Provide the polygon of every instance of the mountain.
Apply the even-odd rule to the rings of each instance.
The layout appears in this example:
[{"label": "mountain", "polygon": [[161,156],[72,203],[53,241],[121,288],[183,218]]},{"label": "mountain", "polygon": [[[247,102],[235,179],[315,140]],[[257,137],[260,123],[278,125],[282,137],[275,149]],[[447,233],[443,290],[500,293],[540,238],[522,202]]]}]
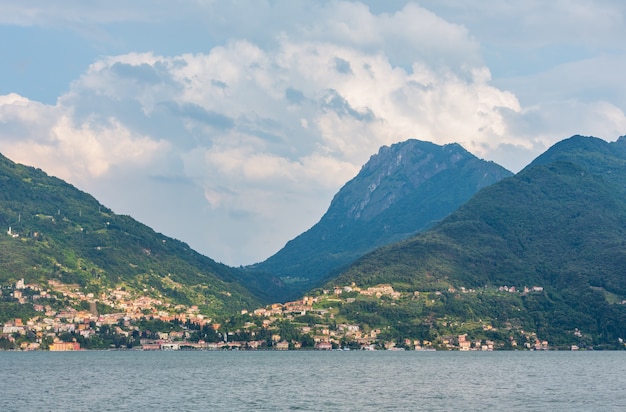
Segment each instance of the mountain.
[{"label": "mountain", "polygon": [[[449,297],[448,301],[439,311],[461,323],[489,319],[495,320],[503,328],[519,325],[557,343],[579,341],[583,344],[612,345],[626,337],[626,154],[626,137],[611,144],[593,137],[574,136],[555,145],[515,176],[507,178],[483,190],[432,229],[405,241],[382,248],[363,257],[327,286],[354,283],[361,286],[388,284],[402,291],[438,291]],[[429,309],[414,315],[428,317]],[[423,322],[416,317],[408,322]],[[538,293],[518,293],[530,290]],[[476,293],[458,293],[462,290]]]},{"label": "mountain", "polygon": [[76,284],[86,293],[98,294],[109,288],[121,287],[125,289],[139,291],[174,304],[197,305],[206,314],[235,313],[243,308],[256,306],[259,302],[237,280],[235,270],[197,253],[186,244],[158,233],[128,216],[117,215],[89,195],[59,179],[46,175],[43,171],[14,163],[0,155],[0,225],[7,231],[0,236],[0,284],[14,283],[23,277],[26,282],[45,284],[52,279],[67,284]]},{"label": "mountain", "polygon": [[495,163],[480,160],[457,144],[439,145],[417,140],[409,140],[404,142],[382,147],[362,168],[358,175],[343,186],[333,199],[328,210],[318,223],[310,229],[289,242],[278,252],[263,262],[249,267],[248,271],[254,273],[265,272],[281,279],[282,283],[266,282],[267,290],[273,288],[277,292],[274,297],[279,300],[295,297],[318,283],[324,278],[375,248],[403,239],[428,228],[460,206],[482,188],[512,174]]}]

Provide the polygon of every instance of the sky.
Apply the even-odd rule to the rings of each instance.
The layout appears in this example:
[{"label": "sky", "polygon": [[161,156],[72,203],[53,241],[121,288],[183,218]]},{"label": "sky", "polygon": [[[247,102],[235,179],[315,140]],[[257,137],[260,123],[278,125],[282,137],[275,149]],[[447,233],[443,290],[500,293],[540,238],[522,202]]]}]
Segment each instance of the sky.
[{"label": "sky", "polygon": [[422,1],[204,0],[21,0],[0,0],[0,153],[14,161],[39,168],[91,194],[115,212],[132,217],[218,261],[234,266],[262,261],[320,220],[336,193],[380,147],[413,138],[441,144],[457,142],[473,154],[517,172],[553,144],[576,133],[613,141],[626,133],[626,2],[619,0],[426,0]]}]

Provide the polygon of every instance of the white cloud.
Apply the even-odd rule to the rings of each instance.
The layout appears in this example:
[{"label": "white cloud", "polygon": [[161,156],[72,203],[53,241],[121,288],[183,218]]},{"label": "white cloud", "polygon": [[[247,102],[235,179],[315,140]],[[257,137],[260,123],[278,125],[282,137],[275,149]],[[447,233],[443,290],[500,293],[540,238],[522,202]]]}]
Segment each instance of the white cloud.
[{"label": "white cloud", "polygon": [[462,2],[454,0],[421,0],[420,4],[450,21],[462,21],[481,42],[503,45],[514,48],[536,48],[568,45],[583,46],[618,47],[623,49],[624,44],[621,40],[626,34],[624,22],[626,15],[626,4],[620,0],[559,0],[547,2],[541,0],[511,1],[489,0],[466,0]]},{"label": "white cloud", "polygon": [[622,81],[623,74],[626,70],[626,55],[601,55],[557,65],[540,73],[528,76],[519,76],[499,80],[498,84],[502,87],[507,87],[520,91],[516,94],[527,105],[534,105],[540,102],[552,102],[562,100],[578,100],[584,102],[603,100],[613,102],[626,111],[626,84]]},{"label": "white cloud", "polygon": [[8,0],[0,0],[0,23],[30,26],[34,25],[51,26],[83,26],[96,24],[115,23],[130,21],[143,21],[161,19],[168,17],[177,16],[196,8],[195,1],[138,0],[131,2],[123,0],[99,0],[86,2],[71,0],[23,0],[19,2]]},{"label": "white cloud", "polygon": [[[239,239],[247,237],[251,252],[234,252],[242,242],[216,244],[216,239],[190,241],[195,247],[214,257],[245,255],[258,261],[277,250],[286,240],[305,230],[321,216],[332,196],[380,146],[413,137],[441,142],[461,141],[481,149],[491,135],[504,132],[500,107],[520,110],[514,96],[490,86],[488,70],[480,65],[475,45],[461,26],[451,25],[413,4],[394,14],[373,15],[362,4],[332,3],[320,10],[326,18],[308,27],[308,34],[284,35],[274,48],[264,49],[248,40],[234,40],[203,53],[167,57],[148,53],[133,53],[103,58],[93,63],[54,107],[46,107],[53,117],[44,141],[15,143],[7,148],[9,154],[21,151],[25,143],[35,148],[30,155],[15,159],[45,165],[50,172],[90,188],[90,180],[106,179],[131,163],[135,171],[158,169],[152,162],[165,160],[163,174],[183,175],[203,191],[208,207],[203,213],[206,227],[250,227],[250,233],[239,233]],[[394,41],[399,49],[421,52],[411,66],[398,65],[386,51]],[[150,122],[167,119],[172,130],[147,132]],[[472,65],[449,64],[461,49]],[[429,63],[427,56],[440,50],[442,59]],[[363,27],[374,29],[372,36],[363,40]],[[410,22],[410,30],[403,32],[397,28]],[[119,175],[119,187],[124,188],[124,177]],[[199,242],[212,243],[210,250]]]},{"label": "white cloud", "polygon": [[[584,87],[598,91],[611,83],[593,74],[603,65],[599,60],[570,63],[530,77],[491,80],[491,71],[483,61],[481,35],[503,32],[492,44],[542,47],[568,38],[563,33],[548,33],[548,22],[565,9],[561,1],[547,8],[547,15],[536,15],[539,2],[471,2],[464,8],[457,2],[428,3],[437,14],[413,3],[394,4],[378,13],[371,11],[381,3],[332,2],[179,2],[118,2],[115,7],[96,1],[93,7],[79,6],[66,15],[52,10],[48,2],[32,2],[26,8],[0,2],[5,12],[0,21],[64,27],[89,23],[100,29],[111,22],[206,21],[208,47],[171,54],[135,51],[97,58],[53,105],[45,105],[12,93],[0,97],[0,150],[12,159],[40,167],[89,191],[119,213],[127,213],[169,235],[185,240],[199,251],[230,264],[248,264],[265,258],[320,219],[334,194],[380,146],[412,138],[442,143],[459,142],[472,152],[517,170],[554,142],[575,133],[616,137],[624,127],[623,87],[615,86],[612,100],[605,91],[592,99]],[[617,3],[603,2],[592,17],[578,11],[580,0],[557,25],[570,29],[614,12]],[[620,14],[610,17],[608,33],[620,32]],[[536,29],[540,35],[519,36],[506,30]],[[606,79],[618,81],[617,71],[606,71]],[[484,16],[492,28],[480,27],[478,16]],[[215,46],[212,42],[220,36],[226,39]],[[71,3],[57,2],[62,11]],[[541,32],[553,40],[543,43]],[[499,16],[506,23],[495,24]]]},{"label": "white cloud", "polygon": [[0,137],[3,141],[3,153],[15,161],[40,167],[59,177],[73,182],[85,184],[91,179],[97,178],[108,172],[110,168],[116,165],[129,163],[138,164],[150,162],[154,154],[167,149],[166,143],[151,140],[148,136],[136,136],[115,118],[99,119],[95,117],[77,125],[72,118],[72,109],[61,106],[46,106],[14,94],[0,97],[0,121],[6,126],[1,129]]}]

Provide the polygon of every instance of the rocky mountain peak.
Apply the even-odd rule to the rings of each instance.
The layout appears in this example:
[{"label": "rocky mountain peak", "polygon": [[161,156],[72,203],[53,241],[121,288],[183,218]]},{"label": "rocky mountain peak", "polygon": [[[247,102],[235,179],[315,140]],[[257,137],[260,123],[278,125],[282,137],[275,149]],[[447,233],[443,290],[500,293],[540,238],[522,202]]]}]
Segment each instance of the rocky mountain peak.
[{"label": "rocky mountain peak", "polygon": [[345,185],[331,205],[331,209],[335,206],[345,211],[345,217],[356,220],[370,220],[390,207],[397,201],[416,189],[439,173],[448,170],[465,161],[478,159],[457,144],[450,144],[442,146],[413,139],[380,148],[379,152],[371,157],[356,177]]},{"label": "rocky mountain peak", "polygon": [[482,188],[510,175],[509,171],[494,163],[480,160],[457,144],[440,145],[417,140],[410,140],[380,148],[361,169],[357,176],[345,184],[335,196],[328,210],[318,223],[304,233],[287,243],[285,247],[264,262],[254,265],[254,270],[265,271],[288,281],[295,295],[313,285],[326,275],[377,247],[406,238],[431,226],[457,208]]}]

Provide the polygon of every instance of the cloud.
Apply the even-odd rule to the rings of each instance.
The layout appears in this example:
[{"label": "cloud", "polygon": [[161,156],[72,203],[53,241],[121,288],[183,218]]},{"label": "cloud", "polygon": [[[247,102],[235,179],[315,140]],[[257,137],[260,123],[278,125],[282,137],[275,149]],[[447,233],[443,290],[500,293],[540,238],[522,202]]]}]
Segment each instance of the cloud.
[{"label": "cloud", "polygon": [[136,135],[114,118],[100,119],[93,117],[79,124],[74,123],[71,108],[44,105],[13,94],[0,97],[0,120],[3,124],[1,136],[3,145],[3,153],[15,161],[38,166],[61,178],[74,182],[84,183],[100,177],[116,165],[129,163],[138,164],[149,162],[157,152],[167,150],[167,143],[155,141],[148,137]]},{"label": "cloud", "polygon": [[[515,13],[543,20],[530,14],[539,4],[490,3],[496,11],[477,3],[467,10],[449,2],[436,3],[454,20],[467,11],[466,24],[452,22],[412,2],[374,11],[381,3],[335,2],[181,2],[117,4],[117,9],[96,1],[94,8],[80,6],[67,15],[51,10],[46,2],[34,2],[32,9],[12,7],[0,19],[18,24],[61,25],[91,23],[104,30],[105,25],[122,21],[152,22],[189,16],[189,22],[211,22],[204,27],[211,35],[203,49],[170,54],[153,51],[132,51],[97,57],[53,104],[42,104],[14,93],[0,96],[0,151],[14,160],[40,167],[95,195],[118,213],[127,213],[169,235],[180,238],[207,255],[230,264],[248,264],[266,258],[318,220],[341,185],[351,178],[379,147],[415,137],[441,144],[457,141],[474,153],[517,171],[549,145],[576,132],[609,137],[626,126],[622,105],[602,98],[579,99],[585,85],[594,90],[607,86],[592,75],[602,62],[574,63],[535,75],[493,80],[475,33],[482,33],[480,28],[470,30],[478,12],[508,18],[513,28],[542,26],[545,22],[515,21]],[[537,90],[527,95],[509,90]],[[40,17],[50,12],[47,23]],[[562,9],[548,8],[552,15]],[[573,20],[584,21],[581,13]]]},{"label": "cloud", "polygon": [[30,0],[17,3],[10,0],[1,0],[0,5],[2,12],[0,16],[0,23],[29,26],[35,25],[68,27],[66,25],[83,25],[153,20],[180,15],[189,10],[189,6],[195,6],[189,1],[182,1],[174,2],[159,0],[137,0],[130,2],[119,0],[99,0],[87,2],[77,2],[73,0],[57,0],[53,2],[44,0]]},{"label": "cloud", "polygon": [[[278,250],[285,241],[303,231],[320,218],[333,195],[381,145],[414,137],[444,143],[458,140],[480,149],[488,143],[489,134],[503,134],[502,106],[516,112],[520,108],[514,96],[490,86],[489,72],[484,66],[448,64],[460,48],[465,56],[477,50],[462,28],[451,25],[413,4],[393,14],[372,15],[364,5],[349,3],[331,3],[317,10],[323,18],[302,29],[309,34],[283,35],[275,47],[265,48],[246,40],[232,40],[205,53],[160,56],[153,53],[132,53],[101,58],[73,83],[68,93],[60,97],[56,106],[37,107],[35,103],[6,98],[8,107],[24,119],[42,110],[33,125],[47,119],[39,139],[28,133],[29,125],[20,124],[29,139],[8,144],[3,134],[2,150],[19,161],[38,165],[87,189],[99,186],[92,181],[113,181],[120,190],[134,191],[139,184],[125,181],[122,171],[161,178],[145,184],[165,186],[169,179],[184,177],[203,193],[204,201],[194,218],[206,230],[188,242],[209,255],[233,263],[252,263]],[[421,51],[410,65],[385,48],[392,42],[398,47]],[[224,242],[224,232],[246,226],[250,233],[239,232],[238,241]],[[435,53],[439,47],[444,58],[429,63],[427,53]],[[150,124],[168,120],[169,130],[155,130]],[[396,27],[410,20],[414,28],[403,33]],[[370,37],[363,38],[364,30],[374,30]],[[26,144],[36,149],[29,152],[22,150]],[[248,249],[239,250],[245,237]],[[159,230],[159,222],[147,221]],[[129,207],[125,199],[117,205]],[[141,214],[120,210],[141,218]],[[470,61],[481,61],[476,54]]]},{"label": "cloud", "polygon": [[626,28],[623,23],[626,15],[626,4],[619,0],[577,0],[545,2],[540,0],[529,0],[524,2],[468,0],[461,3],[453,0],[421,0],[421,5],[450,21],[460,21],[471,30],[472,34],[483,41],[514,47],[532,48],[571,44],[579,46],[623,47],[619,33],[626,34]]},{"label": "cloud", "polygon": [[518,76],[502,79],[498,83],[503,87],[507,87],[519,90],[518,97],[529,105],[533,105],[539,102],[551,102],[559,100],[577,100],[588,102],[602,100],[613,102],[626,111],[626,86],[622,80],[623,74],[626,69],[626,55],[601,55],[570,62],[560,64],[542,72],[527,76]]},{"label": "cloud", "polygon": [[197,104],[193,103],[188,103],[176,104],[173,102],[165,102],[161,105],[173,114],[171,115],[178,116],[205,124],[220,130],[225,130],[233,128],[235,124],[233,119],[229,117],[211,110],[206,110]]},{"label": "cloud", "polygon": [[503,111],[504,118],[511,136],[518,141],[514,147],[520,150],[517,156],[508,151],[499,149],[489,155],[493,160],[506,164],[514,170],[518,170],[523,167],[535,157],[560,139],[576,134],[596,136],[610,141],[626,133],[626,87],[621,80],[622,74],[626,68],[626,57],[619,55],[614,56],[600,56],[561,64],[536,74],[502,79],[496,82],[501,87],[518,91],[515,95],[519,98],[523,110],[516,112]]}]

